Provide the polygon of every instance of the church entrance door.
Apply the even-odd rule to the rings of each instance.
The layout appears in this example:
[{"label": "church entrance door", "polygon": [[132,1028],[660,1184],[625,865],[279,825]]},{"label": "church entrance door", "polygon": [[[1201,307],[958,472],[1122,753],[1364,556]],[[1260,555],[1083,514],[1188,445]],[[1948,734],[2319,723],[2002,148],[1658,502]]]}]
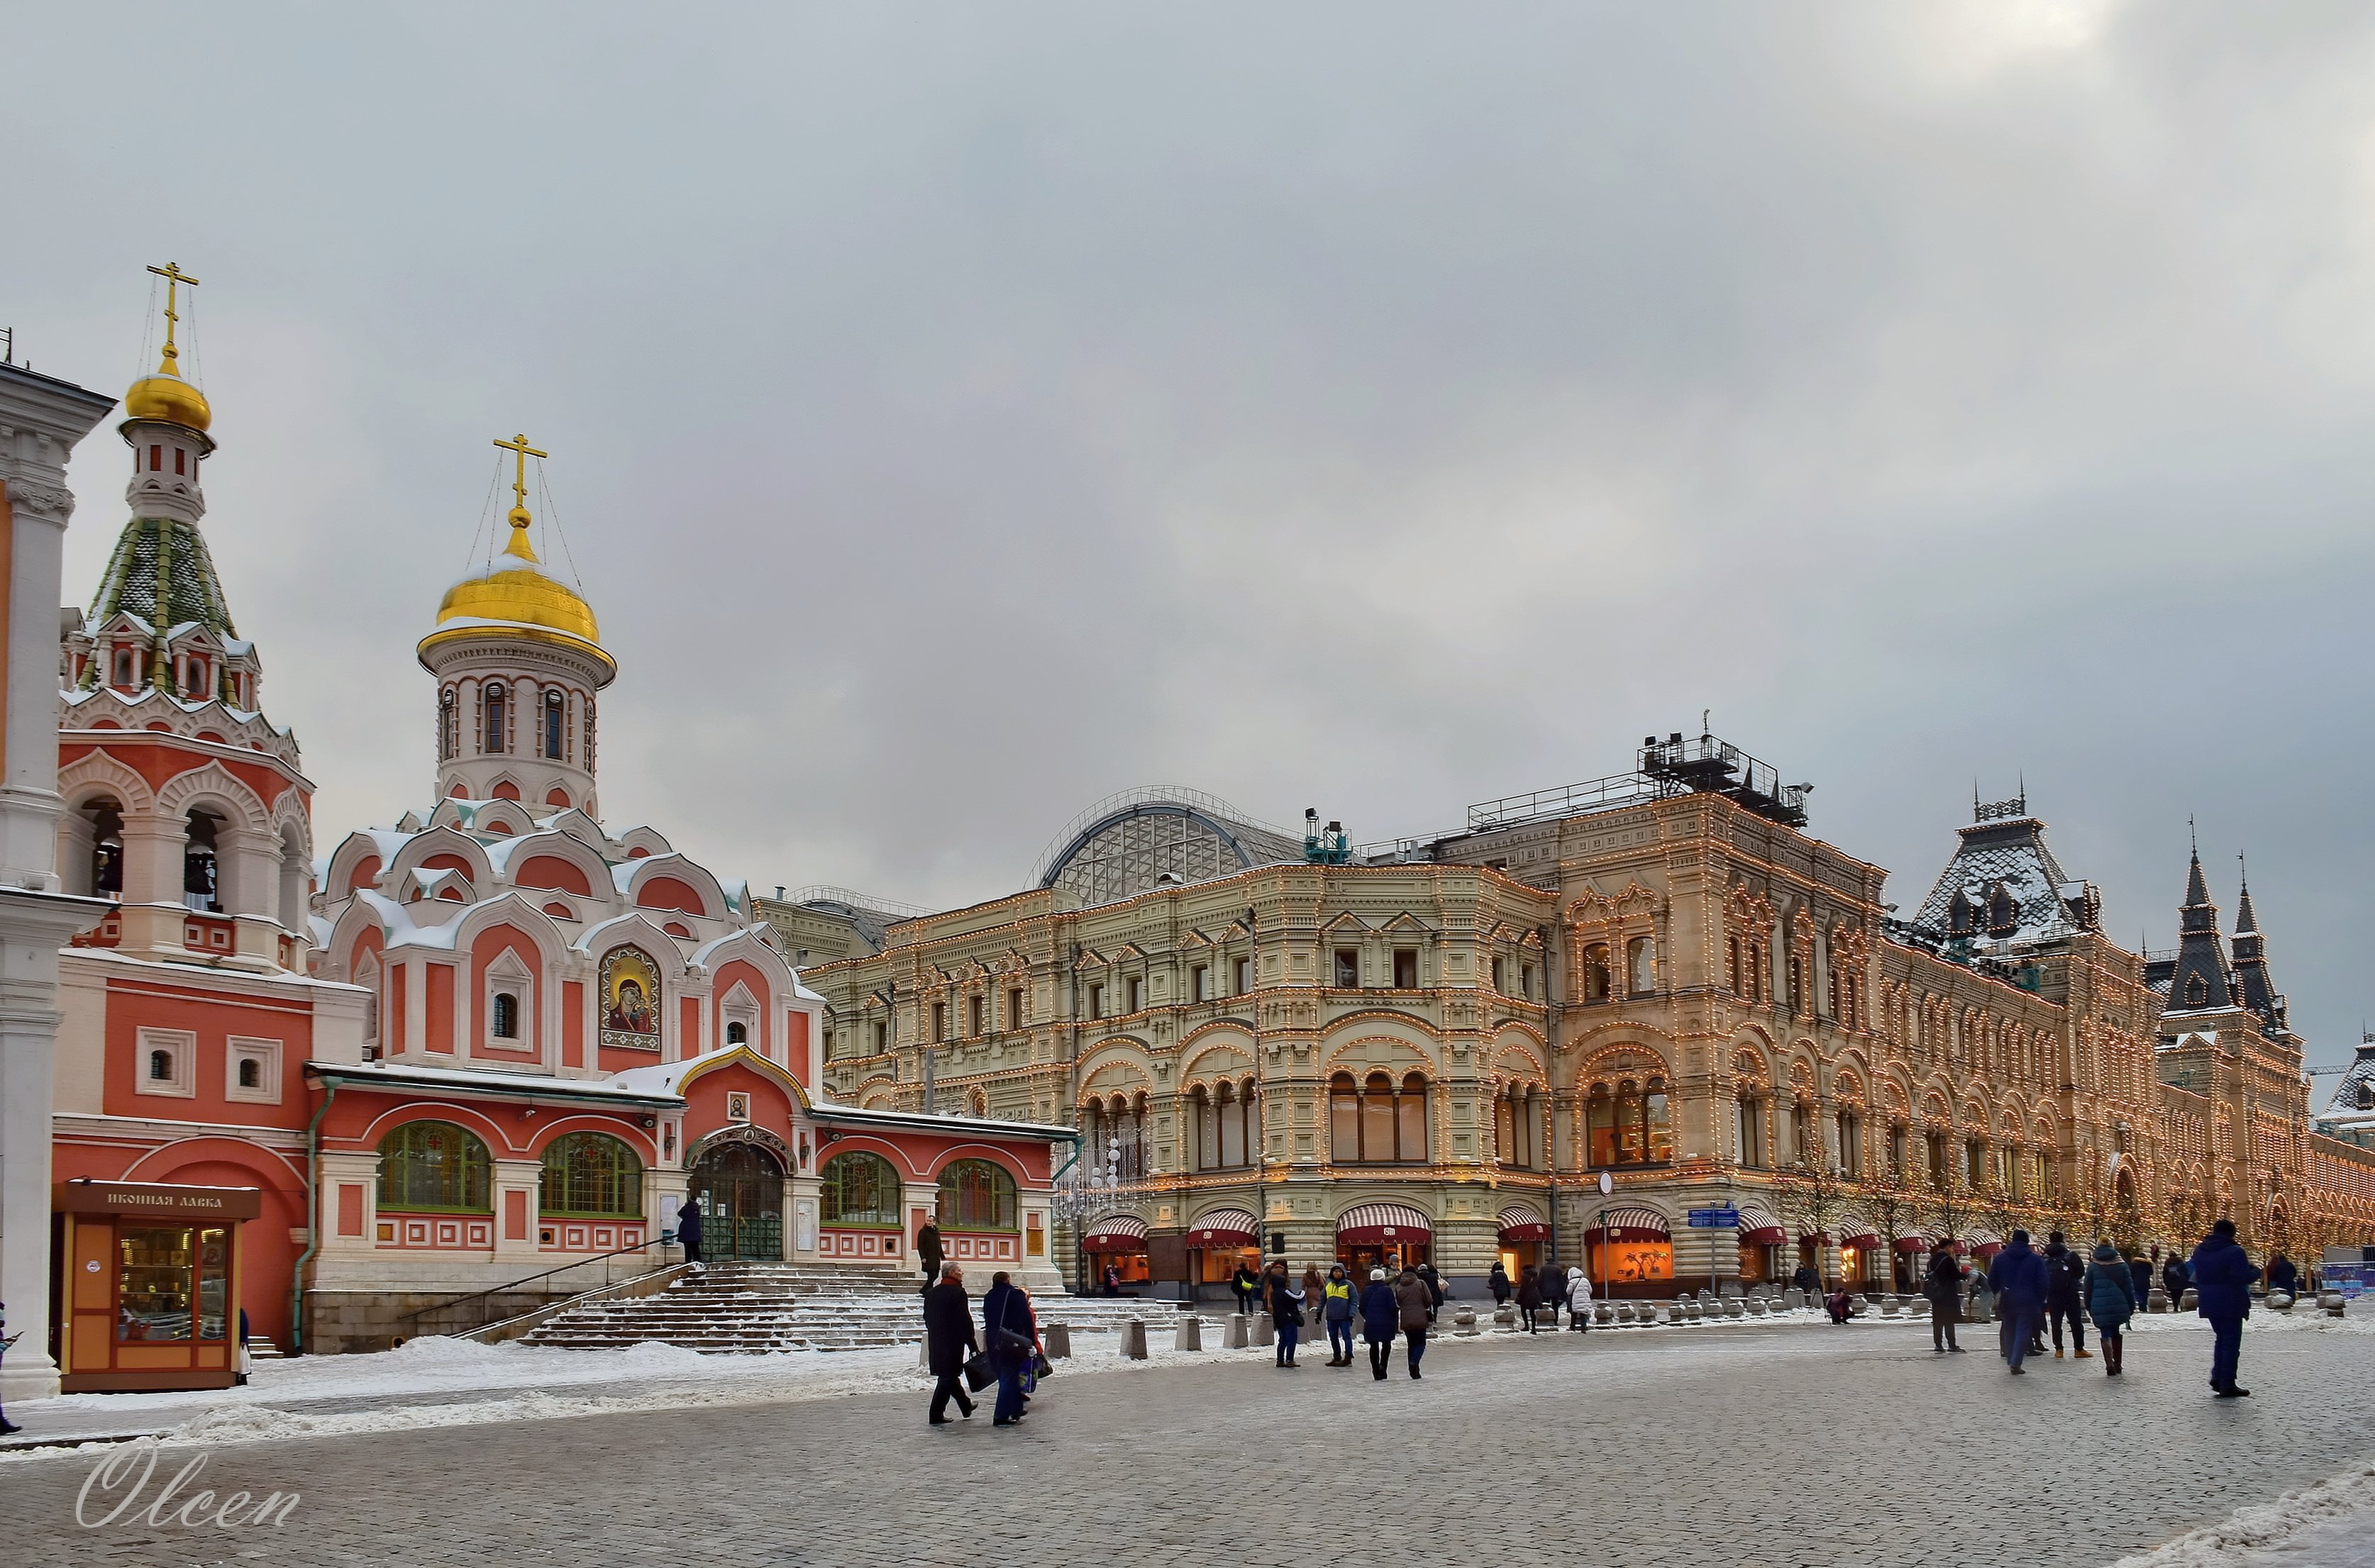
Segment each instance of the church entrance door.
[{"label": "church entrance door", "polygon": [[783,1254],[783,1167],[767,1150],[748,1143],[731,1142],[714,1148],[700,1157],[691,1171],[689,1183],[691,1199],[700,1205],[703,1220],[703,1252],[707,1259],[781,1260]]}]

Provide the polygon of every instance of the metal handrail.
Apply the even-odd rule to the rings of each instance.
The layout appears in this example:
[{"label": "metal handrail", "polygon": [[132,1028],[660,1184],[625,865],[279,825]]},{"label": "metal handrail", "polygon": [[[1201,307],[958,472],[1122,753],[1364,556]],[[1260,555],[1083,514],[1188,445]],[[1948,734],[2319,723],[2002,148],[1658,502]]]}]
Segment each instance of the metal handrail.
[{"label": "metal handrail", "polygon": [[[467,1302],[486,1300],[498,1293],[517,1290],[562,1272],[631,1253],[643,1253],[655,1246],[662,1248],[661,1266],[667,1265],[666,1249],[670,1244],[663,1239],[656,1239],[586,1257],[519,1279],[399,1315],[397,1322],[409,1322],[430,1314],[445,1311]],[[462,1333],[475,1332],[497,1320],[483,1317],[480,1322]]]}]

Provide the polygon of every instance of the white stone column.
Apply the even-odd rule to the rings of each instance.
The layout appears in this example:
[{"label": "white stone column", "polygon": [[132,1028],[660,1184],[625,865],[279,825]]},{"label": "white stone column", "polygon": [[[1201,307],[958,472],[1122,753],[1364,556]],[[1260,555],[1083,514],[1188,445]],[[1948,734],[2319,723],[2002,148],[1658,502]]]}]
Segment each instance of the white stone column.
[{"label": "white stone column", "polygon": [[0,1364],[0,1399],[40,1398],[58,1392],[58,1372],[47,1346],[52,1316],[49,1275],[54,1048],[58,1021],[58,949],[72,936],[95,926],[110,906],[99,901],[55,897],[59,798],[56,788],[59,648],[63,536],[75,503],[65,483],[65,466],[74,447],[113,406],[105,396],[12,366],[0,367],[0,518],[7,548],[5,711],[0,717],[6,767],[0,767],[0,1297],[16,1314],[10,1329],[24,1336]]}]

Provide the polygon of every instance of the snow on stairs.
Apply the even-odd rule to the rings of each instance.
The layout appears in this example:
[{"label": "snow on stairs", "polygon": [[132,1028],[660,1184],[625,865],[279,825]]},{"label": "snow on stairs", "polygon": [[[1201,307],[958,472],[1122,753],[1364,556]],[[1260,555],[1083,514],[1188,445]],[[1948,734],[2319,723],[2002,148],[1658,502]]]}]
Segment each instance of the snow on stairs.
[{"label": "snow on stairs", "polygon": [[[714,1264],[681,1275],[666,1290],[646,1297],[595,1302],[558,1314],[523,1337],[526,1343],[568,1349],[613,1349],[653,1340],[715,1354],[760,1354],[787,1350],[841,1350],[913,1345],[923,1337],[918,1281],[906,1275],[827,1266],[736,1262]],[[1083,1333],[1114,1332],[1132,1315],[1167,1325],[1175,1310],[1165,1303],[1044,1296],[1034,1302],[1044,1321],[1063,1321]]]}]

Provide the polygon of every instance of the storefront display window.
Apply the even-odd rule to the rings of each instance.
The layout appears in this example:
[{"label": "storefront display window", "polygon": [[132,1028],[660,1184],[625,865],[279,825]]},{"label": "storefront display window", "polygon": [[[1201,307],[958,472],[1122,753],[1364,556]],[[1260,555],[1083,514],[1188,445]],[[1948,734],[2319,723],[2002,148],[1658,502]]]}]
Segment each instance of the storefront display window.
[{"label": "storefront display window", "polygon": [[193,1338],[193,1297],[195,1281],[191,1231],[183,1227],[123,1229],[117,1232],[119,1285],[117,1338],[120,1343],[183,1340]]}]

